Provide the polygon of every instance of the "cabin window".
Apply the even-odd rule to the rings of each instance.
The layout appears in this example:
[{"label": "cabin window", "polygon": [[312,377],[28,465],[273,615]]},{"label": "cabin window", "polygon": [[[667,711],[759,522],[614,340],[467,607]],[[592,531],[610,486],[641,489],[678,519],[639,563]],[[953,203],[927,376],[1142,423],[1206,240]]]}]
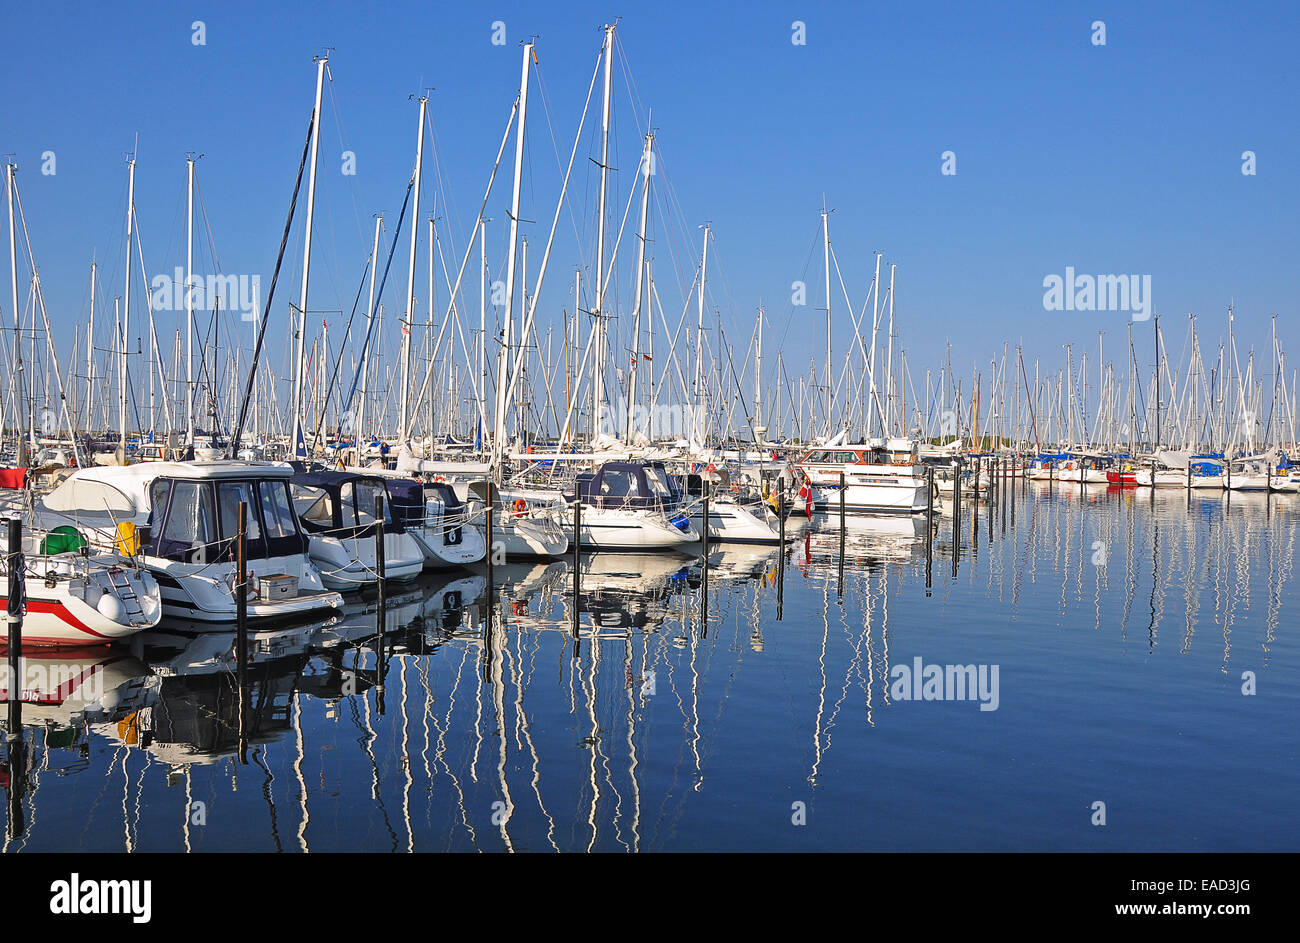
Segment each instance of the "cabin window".
[{"label": "cabin window", "polygon": [[[283,481],[261,481],[259,485],[263,517],[268,537],[272,539],[296,536],[297,531],[296,524],[286,485]],[[332,516],[326,521],[332,524]]]},{"label": "cabin window", "polygon": [[386,518],[387,514],[386,499],[386,489],[377,483],[363,480],[359,480],[354,483],[345,484],[342,494],[345,507],[348,500],[349,489],[354,490],[356,503],[356,520],[358,525],[367,526],[376,522],[375,511],[377,500],[381,502],[381,512]]},{"label": "cabin window", "polygon": [[223,537],[228,539],[236,537],[238,533],[238,509],[241,502],[247,506],[246,523],[248,542],[261,540],[261,530],[258,520],[257,507],[251,482],[221,482],[217,485],[220,532]]},{"label": "cabin window", "polygon": [[150,493],[151,520],[156,520],[166,511],[167,501],[170,491],[171,479],[159,478],[151,482]]},{"label": "cabin window", "polygon": [[216,524],[211,491],[204,482],[178,481],[173,484],[170,508],[164,527],[163,538],[165,544],[181,545],[186,549],[206,548],[217,541]]},{"label": "cabin window", "polygon": [[636,476],[632,472],[625,470],[610,470],[601,475],[601,497],[618,498],[623,498],[639,496],[640,492]]},{"label": "cabin window", "polygon": [[650,490],[655,496],[667,498],[672,497],[672,490],[667,478],[667,474],[664,469],[655,467],[648,467],[645,472],[650,485]]},{"label": "cabin window", "polygon": [[353,528],[359,525],[356,513],[354,487],[353,482],[349,481],[343,484],[340,489],[340,504],[341,526],[345,528]]},{"label": "cabin window", "polygon": [[[327,489],[295,484],[293,488],[294,507],[301,518],[311,524],[322,527],[333,527],[333,501]],[[264,508],[275,499],[274,491],[283,489],[279,484],[263,483],[263,496]],[[268,517],[268,530],[270,526],[270,512],[266,512]]]}]

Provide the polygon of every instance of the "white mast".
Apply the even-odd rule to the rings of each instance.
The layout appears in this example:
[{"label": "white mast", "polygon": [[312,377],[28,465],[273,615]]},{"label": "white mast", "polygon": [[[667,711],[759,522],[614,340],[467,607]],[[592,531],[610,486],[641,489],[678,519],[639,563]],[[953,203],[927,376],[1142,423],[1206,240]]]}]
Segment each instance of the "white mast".
[{"label": "white mast", "polygon": [[480,252],[480,317],[478,347],[478,367],[475,388],[479,403],[479,447],[483,445],[483,437],[486,433],[483,422],[486,387],[486,365],[485,360],[486,332],[487,265],[485,247],[485,225],[489,220],[480,218],[479,232]]},{"label": "white mast", "polygon": [[22,405],[22,389],[23,373],[20,331],[21,331],[17,287],[15,222],[14,207],[14,198],[16,165],[10,161],[6,166],[6,174],[11,272],[11,302],[14,318],[14,346],[16,362],[15,373],[15,402],[14,406],[16,422],[17,442],[16,460],[19,467],[26,467],[28,459],[25,434],[20,417],[27,412]]},{"label": "white mast", "polygon": [[893,406],[895,394],[894,388],[893,365],[894,313],[894,289],[896,264],[891,263],[890,273],[888,338],[888,353],[886,383],[886,414],[886,424],[885,435],[893,435]]},{"label": "white mast", "polygon": [[754,431],[756,435],[756,441],[760,437],[763,429],[762,422],[762,399],[761,380],[762,358],[762,345],[764,310],[760,304],[758,311],[756,347],[755,380]]},{"label": "white mast", "polygon": [[195,441],[194,410],[193,346],[194,338],[193,287],[193,202],[195,159],[187,156],[187,173],[188,177],[187,200],[187,255],[185,289],[187,330],[186,377],[186,404],[187,424],[186,445],[192,447]]},{"label": "white mast", "polygon": [[353,431],[354,445],[357,457],[357,464],[361,464],[361,448],[360,443],[364,426],[366,402],[369,390],[369,377],[368,368],[371,344],[373,340],[372,326],[375,314],[375,287],[382,220],[382,214],[376,216],[372,255],[366,322],[366,341],[363,347],[362,358],[359,370],[361,382],[360,399]]},{"label": "white mast", "polygon": [[645,145],[642,160],[642,169],[644,180],[638,236],[637,272],[634,307],[634,323],[632,353],[632,368],[629,372],[629,390],[627,399],[626,436],[630,442],[632,435],[631,424],[636,395],[637,372],[640,368],[640,341],[643,288],[645,280],[645,250],[650,182],[653,165],[653,132],[647,132],[645,139]]},{"label": "white mast", "polygon": [[307,325],[307,306],[316,174],[323,81],[328,59],[328,55],[317,57],[318,71],[312,125],[311,149],[305,228],[303,267],[298,308],[299,324],[295,370],[292,431],[289,446],[291,454],[300,455],[299,444],[302,439],[302,414],[305,359],[305,336]]},{"label": "white mast", "polygon": [[824,258],[825,292],[827,308],[826,386],[825,399],[827,430],[829,436],[833,430],[831,417],[832,411],[832,387],[833,383],[831,331],[832,321],[832,303],[830,287],[830,266],[829,259],[830,245],[828,223],[828,212],[824,206],[822,214],[824,237]]},{"label": "white mast", "polygon": [[87,354],[86,397],[86,429],[90,430],[92,421],[92,386],[94,343],[93,339],[96,292],[97,269],[96,262],[92,259],[91,274],[90,299],[90,315],[87,336]]},{"label": "white mast", "polygon": [[598,212],[598,235],[594,313],[597,340],[593,368],[593,434],[599,434],[601,427],[600,421],[603,411],[603,394],[605,323],[603,319],[605,230],[608,170],[612,72],[612,48],[615,25],[606,25],[603,57],[602,155],[600,166],[600,178]]},{"label": "white mast", "polygon": [[499,459],[504,450],[506,411],[506,384],[511,339],[516,260],[518,248],[518,229],[525,133],[529,72],[533,49],[533,43],[524,43],[524,49],[519,96],[519,119],[517,128],[510,223],[509,250],[505,291],[505,321],[503,347],[498,362],[500,367],[498,371],[494,428],[492,447],[494,460]]},{"label": "white mast", "polygon": [[408,263],[407,306],[402,325],[402,378],[401,382],[399,428],[400,437],[399,448],[406,448],[409,436],[408,412],[410,385],[411,334],[413,323],[416,256],[418,237],[418,223],[422,170],[422,157],[424,124],[428,100],[427,95],[420,98],[419,121],[415,169],[413,178],[414,184],[411,235]]},{"label": "white mast", "polygon": [[122,322],[122,343],[119,372],[120,376],[119,430],[120,434],[118,460],[121,465],[126,465],[127,419],[127,379],[128,375],[127,356],[129,329],[129,305],[130,301],[133,222],[133,204],[135,165],[135,160],[133,156],[128,160],[129,174],[127,219],[127,239],[126,268]]},{"label": "white mast", "polygon": [[[704,229],[700,282],[699,286],[696,346],[695,392],[695,416],[696,424],[703,414],[701,398],[703,355],[703,337],[707,259],[707,249],[710,232],[710,224],[705,224]],[[694,432],[703,445],[703,430],[697,427]]]}]

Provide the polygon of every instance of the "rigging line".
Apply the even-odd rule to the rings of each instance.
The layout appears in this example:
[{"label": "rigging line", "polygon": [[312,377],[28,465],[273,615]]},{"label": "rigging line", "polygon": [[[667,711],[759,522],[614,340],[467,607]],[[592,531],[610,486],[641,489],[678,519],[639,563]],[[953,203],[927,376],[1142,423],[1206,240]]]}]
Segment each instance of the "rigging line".
[{"label": "rigging line", "polygon": [[[312,433],[312,450],[313,454],[319,438],[321,426],[324,422],[328,409],[328,402],[330,394],[334,387],[344,354],[344,344],[340,342],[332,373],[324,391],[322,407],[319,412],[317,424]],[[359,301],[366,284],[366,278],[370,270],[372,259],[368,259],[362,273],[350,315],[345,330],[345,334],[350,333],[353,321],[359,305]],[[327,357],[328,351],[324,350],[321,357]]]},{"label": "rigging line", "polygon": [[[820,223],[814,232],[809,248],[808,256],[800,276],[806,276],[800,280],[806,283],[806,277],[816,245],[817,240],[817,236],[821,229]],[[795,305],[792,300],[787,316],[786,323],[780,340],[777,345],[778,349],[783,348],[785,339],[788,333],[789,326],[793,319]]]},{"label": "rigging line", "polygon": [[[329,75],[329,90],[333,116],[335,121],[341,153],[345,153],[349,150],[346,145],[341,113],[331,71],[327,68]],[[365,235],[361,219],[361,210],[357,191],[358,189],[355,174],[352,174],[353,179],[350,191],[358,233],[358,238],[364,241]]]},{"label": "rigging line", "polygon": [[252,394],[274,294],[296,207],[304,168],[310,150],[312,133],[318,118],[314,109],[309,122],[288,216],[286,221],[278,254],[258,331],[249,372],[239,412],[239,416],[228,451],[228,457],[233,458],[237,452]]},{"label": "rigging line", "polygon": [[[410,198],[414,185],[414,177],[412,177],[408,185],[390,247],[383,274],[376,293],[376,306],[380,309],[383,290],[386,283],[400,235]],[[352,399],[355,394],[375,326],[380,318],[372,316],[362,346],[361,354],[347,399],[343,404],[345,413],[351,409]]]}]

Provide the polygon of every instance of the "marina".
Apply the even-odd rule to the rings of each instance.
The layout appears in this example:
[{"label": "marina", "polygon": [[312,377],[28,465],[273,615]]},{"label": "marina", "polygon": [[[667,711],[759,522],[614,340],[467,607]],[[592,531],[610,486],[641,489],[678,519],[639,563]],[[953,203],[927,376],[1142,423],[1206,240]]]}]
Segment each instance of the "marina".
[{"label": "marina", "polygon": [[[25,656],[22,719],[30,765],[24,790],[12,793],[6,851],[469,851],[878,850],[1288,850],[1300,836],[1286,810],[1295,781],[1297,695],[1287,682],[1300,660],[1285,614],[1294,603],[1295,508],[1267,496],[1065,489],[1024,482],[1008,490],[1016,521],[972,507],[956,555],[945,523],[928,537],[906,517],[821,517],[788,549],[722,544],[701,556],[583,553],[576,582],[570,560],[517,564],[460,574],[430,573],[389,590],[381,623],[373,593],[350,597],[334,620],[250,633],[242,699],[231,631],[192,633],[165,625],[136,636],[128,647]],[[985,667],[968,692],[923,689],[917,665]],[[1095,800],[1126,827],[1105,832],[1089,824]],[[1251,673],[1271,697],[1242,697],[1243,671]],[[54,660],[76,683],[40,666]],[[807,824],[791,823],[802,801]],[[1099,541],[1111,556],[1097,566]]]},{"label": "marina", "polygon": [[[1191,61],[1290,64],[1289,28],[1233,23],[1230,55],[1202,48],[1158,8],[1084,28],[1056,9],[1009,16],[1004,37],[972,12],[843,11],[802,20],[759,2],[742,23],[693,10],[715,37],[674,36],[661,18],[596,11],[407,11],[384,38],[333,7],[292,28],[272,9],[194,20],[174,51],[149,15],[88,13],[111,48],[164,41],[140,102],[117,68],[77,64],[78,84],[106,83],[86,115],[50,92],[5,125],[0,279],[0,683],[5,854],[853,852],[1257,854],[1300,850],[1300,649],[1295,561],[1300,502],[1294,219],[1295,182],[1256,172],[1254,146],[1283,166],[1297,137],[1214,99]],[[1186,138],[1162,151],[1142,139],[1121,160],[1067,117],[1069,101]],[[110,906],[110,884],[86,867],[57,875],[51,914]],[[1116,885],[1115,900],[1193,890],[1137,867]],[[128,901],[145,923],[147,880]],[[23,36],[53,35],[26,13]]]}]

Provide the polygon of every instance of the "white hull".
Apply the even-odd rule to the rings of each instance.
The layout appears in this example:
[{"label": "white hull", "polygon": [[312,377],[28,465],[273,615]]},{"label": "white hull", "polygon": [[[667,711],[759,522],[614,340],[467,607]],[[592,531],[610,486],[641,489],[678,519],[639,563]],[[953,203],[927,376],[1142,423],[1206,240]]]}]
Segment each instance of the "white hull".
[{"label": "white hull", "polygon": [[[337,538],[314,534],[310,536],[309,557],[318,569],[325,588],[341,592],[354,591],[377,584],[378,578],[374,536]],[[384,538],[385,564],[385,579],[399,581],[413,579],[424,567],[425,555],[413,536],[408,533],[385,533]]]},{"label": "white hull", "polygon": [[[758,509],[759,517],[750,511],[748,507],[727,499],[710,500],[709,513],[709,541],[740,543],[775,544],[780,543],[779,525],[775,517],[760,505]],[[697,532],[702,533],[703,514],[702,503],[694,508],[690,516],[691,525]]]},{"label": "white hull", "polygon": [[[602,550],[652,550],[677,549],[699,540],[699,530],[688,524],[684,530],[672,524],[661,512],[627,509],[604,509],[583,505],[581,512],[581,541],[583,549]],[[572,520],[570,516],[566,530],[572,533]]]}]

